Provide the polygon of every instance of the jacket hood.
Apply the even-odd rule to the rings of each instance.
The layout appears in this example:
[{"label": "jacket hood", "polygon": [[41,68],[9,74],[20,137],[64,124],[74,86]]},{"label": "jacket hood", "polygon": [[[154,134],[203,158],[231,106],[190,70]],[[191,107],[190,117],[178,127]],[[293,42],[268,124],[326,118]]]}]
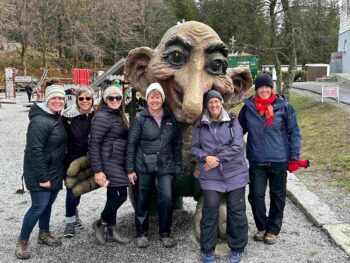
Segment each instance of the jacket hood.
[{"label": "jacket hood", "polygon": [[44,102],[40,103],[36,103],[38,102],[34,103],[30,110],[29,115],[29,119],[31,119],[37,116],[38,115],[48,116],[55,117],[59,117],[59,114],[57,113],[52,112],[47,106]]},{"label": "jacket hood", "polygon": [[[75,104],[72,105],[65,110],[64,111],[62,115],[63,116],[67,118],[73,118],[82,114],[80,113],[77,105]],[[91,114],[94,110],[92,106],[90,112]]]},{"label": "jacket hood", "polygon": [[[223,108],[222,107],[221,115],[220,113],[221,117],[221,118],[219,122],[226,122],[231,121],[231,119],[228,112]],[[201,119],[201,122],[202,124],[207,123],[205,124],[210,124],[212,120],[210,119],[208,111],[206,110],[203,115]]]}]

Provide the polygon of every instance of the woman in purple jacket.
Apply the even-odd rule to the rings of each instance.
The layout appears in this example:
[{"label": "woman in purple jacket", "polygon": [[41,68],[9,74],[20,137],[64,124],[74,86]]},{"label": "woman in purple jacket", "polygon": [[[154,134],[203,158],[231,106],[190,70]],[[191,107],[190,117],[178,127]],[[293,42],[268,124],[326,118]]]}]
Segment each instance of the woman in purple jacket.
[{"label": "woman in purple jacket", "polygon": [[242,129],[237,119],[231,117],[223,107],[223,99],[221,94],[215,90],[210,90],[205,96],[205,109],[201,119],[197,121],[193,131],[191,154],[198,160],[200,170],[199,179],[203,193],[204,201],[200,226],[201,230],[200,243],[203,262],[215,262],[214,252],[216,242],[218,223],[218,215],[221,195],[225,195],[227,203],[227,240],[232,252],[230,262],[235,263],[240,261],[240,256],[246,246],[248,238],[248,226],[246,214],[245,195],[245,187],[248,183],[249,179],[247,163],[244,156],[243,143],[243,134]]}]

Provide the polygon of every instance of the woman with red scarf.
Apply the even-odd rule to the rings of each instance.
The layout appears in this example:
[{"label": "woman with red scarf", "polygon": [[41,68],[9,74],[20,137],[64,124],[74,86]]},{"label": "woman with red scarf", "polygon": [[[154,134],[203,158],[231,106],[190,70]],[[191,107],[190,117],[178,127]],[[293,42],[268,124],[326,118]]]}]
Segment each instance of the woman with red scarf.
[{"label": "woman with red scarf", "polygon": [[[297,115],[293,108],[283,96],[274,94],[273,89],[273,82],[269,74],[264,73],[256,77],[255,84],[255,94],[249,98],[244,100],[245,104],[242,109],[239,115],[239,121],[243,129],[243,133],[248,133],[247,144],[247,158],[250,164],[249,173],[250,182],[248,199],[251,205],[256,226],[258,230],[254,236],[254,241],[263,241],[267,244],[274,244],[277,240],[278,235],[281,229],[286,197],[286,186],[288,162],[292,161],[299,160],[300,149],[301,145],[301,136],[297,121]],[[265,193],[267,186],[269,182],[270,194],[270,207],[268,215],[266,215]]]}]

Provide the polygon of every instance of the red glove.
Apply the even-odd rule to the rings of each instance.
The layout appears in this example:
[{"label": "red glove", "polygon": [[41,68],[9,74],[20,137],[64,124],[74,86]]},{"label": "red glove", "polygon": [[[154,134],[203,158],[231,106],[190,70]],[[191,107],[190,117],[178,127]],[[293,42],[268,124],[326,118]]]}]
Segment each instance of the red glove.
[{"label": "red glove", "polygon": [[298,160],[295,160],[293,159],[289,161],[288,166],[288,170],[289,172],[293,172],[299,169],[299,164]]},{"label": "red glove", "polygon": [[309,167],[309,160],[299,160],[291,159],[288,164],[288,170],[289,172],[293,172],[297,170],[301,167],[305,168]]}]

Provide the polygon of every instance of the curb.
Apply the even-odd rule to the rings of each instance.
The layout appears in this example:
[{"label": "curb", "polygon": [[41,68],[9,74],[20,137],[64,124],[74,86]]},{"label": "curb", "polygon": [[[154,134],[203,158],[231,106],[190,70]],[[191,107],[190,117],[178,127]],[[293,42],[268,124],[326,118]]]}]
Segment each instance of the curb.
[{"label": "curb", "polygon": [[287,189],[288,197],[316,226],[321,228],[337,246],[344,250],[344,252],[350,257],[350,224],[345,224],[337,218],[336,214],[332,211],[328,205],[321,201],[319,197],[306,188],[306,187],[293,173],[288,173]]}]

